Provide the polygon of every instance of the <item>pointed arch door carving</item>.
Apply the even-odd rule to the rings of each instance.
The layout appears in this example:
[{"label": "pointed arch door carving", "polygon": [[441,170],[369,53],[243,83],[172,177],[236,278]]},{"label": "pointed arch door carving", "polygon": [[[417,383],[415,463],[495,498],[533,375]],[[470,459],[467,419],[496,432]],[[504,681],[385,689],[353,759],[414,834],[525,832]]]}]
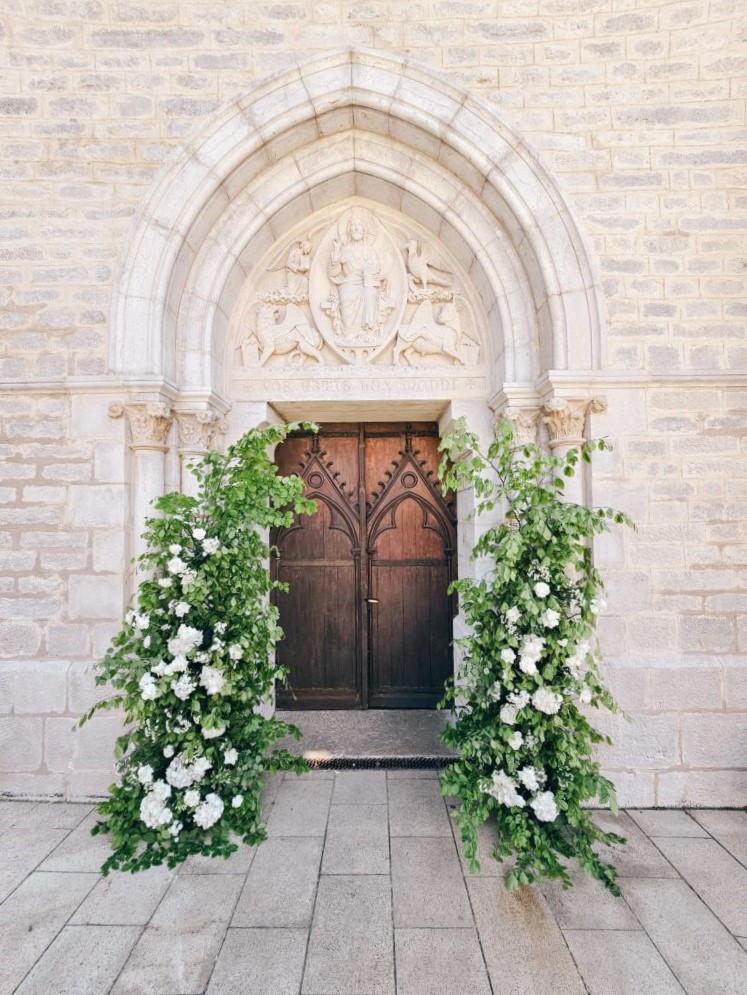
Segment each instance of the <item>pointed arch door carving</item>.
[{"label": "pointed arch door carving", "polygon": [[290,669],[290,689],[278,692],[279,704],[288,707],[433,707],[442,695],[444,682],[452,671],[452,619],[454,603],[446,589],[455,575],[456,521],[454,496],[442,494],[436,477],[438,436],[436,424],[365,423],[322,426],[319,435],[299,433],[280,445],[275,458],[282,473],[299,473],[306,483],[306,494],[317,501],[318,512],[276,532],[271,539],[279,552],[273,561],[274,575],[290,587],[276,596],[285,637],[278,647],[278,661]]}]

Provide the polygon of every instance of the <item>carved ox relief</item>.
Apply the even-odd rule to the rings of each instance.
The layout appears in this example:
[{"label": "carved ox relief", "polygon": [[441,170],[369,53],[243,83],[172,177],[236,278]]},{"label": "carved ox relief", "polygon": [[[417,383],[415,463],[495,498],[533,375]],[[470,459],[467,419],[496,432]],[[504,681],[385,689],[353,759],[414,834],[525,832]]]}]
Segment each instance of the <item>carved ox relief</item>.
[{"label": "carved ox relief", "polygon": [[354,205],[299,236],[278,243],[261,274],[252,281],[254,296],[248,297],[235,340],[238,365],[245,368],[335,367],[340,371],[348,367],[425,366],[477,366],[481,351],[476,335],[474,310],[450,263],[420,237],[416,238],[405,220],[387,219],[387,224],[370,207]]}]

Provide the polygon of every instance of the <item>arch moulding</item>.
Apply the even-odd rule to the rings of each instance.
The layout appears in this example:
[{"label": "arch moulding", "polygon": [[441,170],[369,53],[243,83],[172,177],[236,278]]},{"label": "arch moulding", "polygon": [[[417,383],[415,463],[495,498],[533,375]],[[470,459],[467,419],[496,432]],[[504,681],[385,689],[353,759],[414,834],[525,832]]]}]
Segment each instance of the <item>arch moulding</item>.
[{"label": "arch moulding", "polygon": [[[482,360],[480,391],[482,404],[537,403],[539,384],[555,371],[583,377],[603,365],[602,305],[591,253],[561,191],[536,154],[484,102],[433,74],[394,56],[349,49],[310,60],[257,85],[213,114],[168,161],[134,221],[120,267],[111,310],[111,372],[130,390],[164,392],[177,406],[213,403],[221,410],[235,400],[231,366],[236,347],[232,329],[258,261],[307,225],[357,203],[392,220],[405,219],[454,261],[481,312]],[[442,409],[451,401],[445,379]],[[318,383],[309,398],[324,398]]]}]

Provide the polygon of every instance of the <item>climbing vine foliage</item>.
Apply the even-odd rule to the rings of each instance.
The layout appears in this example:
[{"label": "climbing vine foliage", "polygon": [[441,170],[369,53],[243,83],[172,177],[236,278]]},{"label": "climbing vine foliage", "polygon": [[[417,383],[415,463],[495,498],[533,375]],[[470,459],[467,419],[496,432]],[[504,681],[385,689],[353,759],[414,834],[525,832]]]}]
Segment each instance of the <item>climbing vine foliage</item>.
[{"label": "climbing vine foliage", "polygon": [[157,516],[147,520],[147,552],[140,558],[144,578],[123,624],[98,669],[97,683],[115,688],[115,696],[95,706],[81,721],[86,721],[98,709],[123,708],[127,730],[117,741],[118,780],[98,810],[101,818],[92,831],[110,833],[113,851],[101,868],[134,871],[165,862],[172,867],[194,854],[226,857],[236,849],[235,835],[251,846],[264,838],[260,804],[262,784],[269,771],[303,769],[304,762],[276,744],[280,738],[299,731],[260,710],[277,680],[286,676],[274,663],[273,647],[281,636],[277,611],[268,598],[274,586],[268,568],[267,528],[291,524],[295,515],[314,511],[314,503],[303,497],[300,478],[280,476],[267,453],[296,425],[250,431],[224,454],[210,451],[194,469],[200,485],[197,497],[172,492],[156,501]]},{"label": "climbing vine foliage", "polygon": [[617,895],[615,869],[599,857],[597,844],[624,843],[621,837],[601,830],[584,804],[595,800],[616,810],[614,789],[591,754],[595,743],[611,742],[591,725],[590,709],[616,707],[601,679],[594,630],[596,616],[604,607],[601,577],[593,565],[591,539],[615,523],[632,525],[624,514],[608,508],[593,509],[562,500],[565,483],[596,450],[606,448],[604,441],[589,443],[562,458],[544,455],[536,446],[515,446],[511,422],[502,421],[486,454],[480,454],[478,440],[461,425],[442,442],[441,476],[449,489],[474,487],[477,516],[501,521],[481,533],[474,549],[479,578],[455,581],[469,634],[459,641],[460,667],[442,705],[453,705],[456,721],[445,730],[444,739],[459,755],[443,776],[443,791],[462,800],[456,815],[468,858],[475,869],[479,827],[492,816],[495,820],[498,840],[492,854],[497,860],[514,857],[504,882],[509,889],[550,877],[571,885],[568,863],[572,858]]}]

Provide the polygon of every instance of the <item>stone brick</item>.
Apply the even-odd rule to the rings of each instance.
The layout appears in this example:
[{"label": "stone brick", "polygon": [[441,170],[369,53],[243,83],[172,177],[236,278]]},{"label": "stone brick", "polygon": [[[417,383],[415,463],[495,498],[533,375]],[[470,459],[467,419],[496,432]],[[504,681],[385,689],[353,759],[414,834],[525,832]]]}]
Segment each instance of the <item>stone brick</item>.
[{"label": "stone brick", "polygon": [[689,766],[703,768],[747,768],[747,713],[705,713],[699,714],[687,714],[682,716],[682,746],[683,762]]},{"label": "stone brick", "polygon": [[686,614],[680,618],[678,647],[685,652],[729,652],[735,646],[735,624],[733,618],[721,616],[701,615],[692,615]]},{"label": "stone brick", "polygon": [[29,622],[10,621],[12,622],[0,622],[0,657],[8,658],[33,656],[38,650],[41,640],[41,634],[38,626]]},{"label": "stone brick", "polygon": [[35,564],[37,554],[35,552],[18,550],[0,550],[0,570],[16,572],[21,571],[29,571],[33,569]]},{"label": "stone brick", "polygon": [[86,657],[90,651],[90,635],[88,627],[84,624],[58,623],[48,625],[46,636],[47,651],[50,655],[58,657]]},{"label": "stone brick", "polygon": [[43,715],[64,713],[66,709],[67,693],[67,663],[37,663],[17,672],[14,708],[15,714]]},{"label": "stone brick", "polygon": [[93,567],[95,571],[122,573],[127,567],[125,555],[126,537],[122,531],[102,531],[94,534],[93,541]]},{"label": "stone brick", "polygon": [[69,613],[71,619],[112,619],[119,618],[123,614],[124,596],[122,578],[118,575],[94,574],[74,574],[69,577]]},{"label": "stone brick", "polygon": [[80,771],[92,770],[111,771],[116,738],[125,730],[121,716],[112,714],[96,716],[79,729],[75,729],[76,719],[70,718],[50,718],[45,721],[45,731],[44,760],[48,769],[53,772],[64,772],[72,767]]},{"label": "stone brick", "polygon": [[686,712],[723,709],[722,678],[721,666],[715,664],[708,667],[699,667],[657,668],[652,672],[653,690],[653,707],[659,711]]},{"label": "stone brick", "polygon": [[17,717],[0,717],[0,771],[14,772],[35,771],[42,763],[43,723],[42,718]]},{"label": "stone brick", "polygon": [[70,502],[71,520],[74,527],[98,526],[102,527],[123,524],[124,518],[124,490],[122,486],[108,485],[81,485],[73,484],[70,488]]},{"label": "stone brick", "polygon": [[679,715],[660,715],[632,714],[628,717],[603,713],[594,713],[594,725],[613,739],[613,746],[597,746],[596,753],[602,765],[607,768],[630,768],[642,770],[655,770],[678,767],[680,762],[679,735]]},{"label": "stone brick", "polygon": [[682,771],[662,772],[657,775],[657,796],[656,805],[664,807],[723,807],[727,808],[747,806],[747,770],[724,770],[710,769],[706,771]]},{"label": "stone brick", "polygon": [[109,686],[96,686],[94,669],[92,663],[72,662],[68,672],[68,709],[75,715],[83,714],[99,701],[104,700],[112,696],[113,692]]},{"label": "stone brick", "polygon": [[724,690],[726,707],[730,709],[747,711],[747,666],[743,664],[736,666],[725,665],[724,672]]}]

